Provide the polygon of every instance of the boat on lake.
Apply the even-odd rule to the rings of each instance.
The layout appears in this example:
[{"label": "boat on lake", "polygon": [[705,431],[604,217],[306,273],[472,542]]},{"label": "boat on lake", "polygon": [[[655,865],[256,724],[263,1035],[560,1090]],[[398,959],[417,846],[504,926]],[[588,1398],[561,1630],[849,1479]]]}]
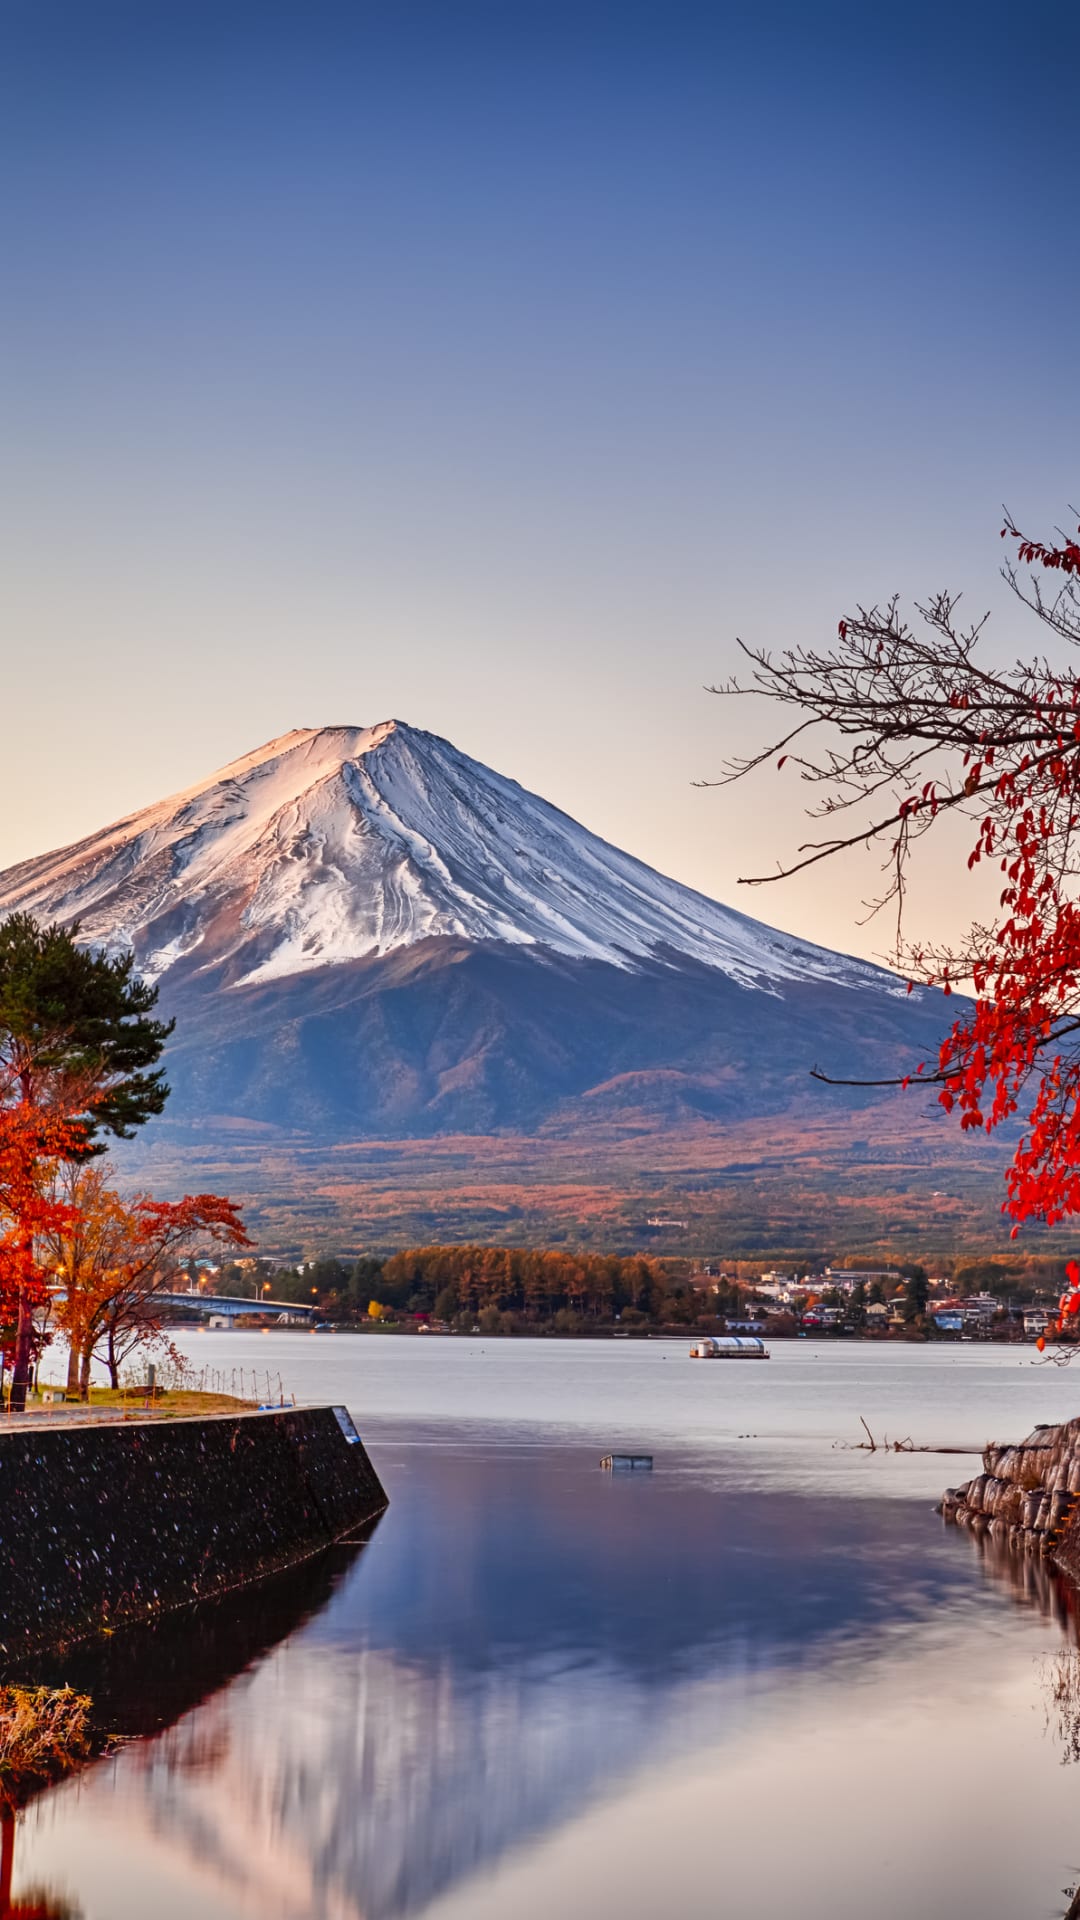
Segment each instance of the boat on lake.
[{"label": "boat on lake", "polygon": [[690,1348],[690,1358],[723,1359],[768,1359],[771,1355],[760,1338],[753,1336],[723,1335],[702,1338]]}]

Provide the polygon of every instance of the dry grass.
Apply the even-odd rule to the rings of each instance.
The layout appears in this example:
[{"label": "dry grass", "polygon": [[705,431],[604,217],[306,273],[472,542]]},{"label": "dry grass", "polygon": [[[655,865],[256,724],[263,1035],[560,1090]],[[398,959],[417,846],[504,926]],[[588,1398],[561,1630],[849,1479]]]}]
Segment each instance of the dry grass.
[{"label": "dry grass", "polygon": [[[177,1418],[251,1411],[255,1402],[229,1394],[207,1391],[180,1389],[156,1392],[149,1403],[145,1393],[131,1388],[114,1390],[94,1386],[89,1402],[63,1402],[65,1418],[76,1415],[91,1417],[96,1413],[125,1412],[143,1419],[150,1413],[158,1417]],[[53,1409],[31,1405],[31,1412],[47,1420]]]},{"label": "dry grass", "polygon": [[[155,1394],[150,1404],[153,1411],[162,1415],[185,1416],[250,1411],[254,1402],[229,1394],[189,1389],[171,1389]],[[92,1408],[125,1408],[132,1411],[143,1411],[146,1395],[135,1389],[101,1389],[94,1387],[90,1404]]]},{"label": "dry grass", "polygon": [[58,1689],[0,1686],[0,1805],[15,1806],[33,1790],[84,1762],[90,1753],[89,1723],[90,1699],[68,1688]]}]

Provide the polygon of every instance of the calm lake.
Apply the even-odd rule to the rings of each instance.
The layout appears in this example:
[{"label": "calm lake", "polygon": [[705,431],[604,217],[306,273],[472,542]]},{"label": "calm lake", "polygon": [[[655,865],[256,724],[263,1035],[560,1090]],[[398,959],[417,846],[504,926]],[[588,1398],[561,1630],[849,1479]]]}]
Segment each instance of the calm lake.
[{"label": "calm lake", "polygon": [[[970,1477],[976,1458],[858,1453],[862,1414],[876,1435],[974,1447],[1080,1411],[1080,1373],[1036,1364],[1033,1349],[775,1344],[770,1363],[688,1363],[688,1342],[576,1343],[239,1333],[188,1337],[195,1365],[268,1368],[300,1397],[348,1403],[392,1499],[364,1547],[202,1615],[90,1651],[74,1669],[130,1736],[115,1755],[37,1801],[19,1824],[15,1885],[88,1920],[236,1920],[252,1914],[282,1920],[601,1920],[789,1920],[1023,1919],[1061,1915],[1080,1876],[1080,1685],[1068,1594],[1040,1570],[983,1552],[931,1511],[944,1485]],[[611,1476],[598,1469],[603,1451],[633,1447],[656,1455],[653,1474]]]}]

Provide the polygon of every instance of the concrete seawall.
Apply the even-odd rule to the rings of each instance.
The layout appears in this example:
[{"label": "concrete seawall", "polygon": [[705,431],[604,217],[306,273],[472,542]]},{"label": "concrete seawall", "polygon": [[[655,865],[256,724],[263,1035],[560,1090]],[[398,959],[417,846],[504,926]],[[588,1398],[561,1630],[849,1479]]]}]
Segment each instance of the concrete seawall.
[{"label": "concrete seawall", "polygon": [[46,1428],[36,1417],[0,1435],[0,1653],[11,1660],[129,1622],[142,1621],[285,1569],[355,1532],[387,1506],[386,1494],[345,1410],[324,1407],[208,1417]]}]

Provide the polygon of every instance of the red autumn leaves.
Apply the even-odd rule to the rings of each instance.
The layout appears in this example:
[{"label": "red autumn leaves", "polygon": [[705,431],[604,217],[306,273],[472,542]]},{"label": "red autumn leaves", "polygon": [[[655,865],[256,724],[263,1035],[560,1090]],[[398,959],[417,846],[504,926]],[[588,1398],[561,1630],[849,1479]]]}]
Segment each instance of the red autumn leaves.
[{"label": "red autumn leaves", "polygon": [[88,1360],[102,1340],[127,1347],[160,1332],[154,1296],[183,1252],[208,1241],[229,1248],[249,1245],[238,1210],[230,1200],[211,1194],[188,1196],[173,1204],[142,1195],[126,1203],[106,1182],[106,1162],[86,1154],[86,1126],[25,1101],[0,1111],[0,1326],[13,1326],[19,1311],[44,1306],[54,1284],[61,1288],[55,1319],[78,1357]]},{"label": "red autumn leaves", "polygon": [[94,1357],[104,1362],[115,1385],[120,1364],[134,1348],[162,1338],[161,1297],[181,1256],[199,1246],[240,1247],[249,1245],[237,1208],[226,1198],[210,1194],[191,1195],[173,1204],[142,1196],[126,1201],[108,1184],[106,1164],[99,1159],[72,1163],[60,1171],[59,1185],[70,1217],[43,1235],[43,1248],[60,1291],[55,1303],[55,1319],[69,1346],[69,1388],[85,1391]]},{"label": "red autumn leaves", "polygon": [[78,1155],[85,1143],[85,1129],[67,1119],[45,1111],[25,1100],[14,1106],[0,1109],[0,1323],[8,1323],[15,1315],[20,1298],[37,1305],[45,1296],[48,1286],[37,1254],[43,1238],[65,1231],[73,1216],[72,1209],[56,1196],[53,1181],[60,1162]]},{"label": "red autumn leaves", "polygon": [[[933,1067],[907,1075],[904,1084],[931,1084],[966,1133],[988,1132],[1022,1116],[1002,1203],[1015,1235],[1026,1219],[1054,1225],[1080,1212],[1080,651],[1080,530],[1049,542],[1030,538],[1007,516],[1002,535],[1012,548],[1002,572],[1018,603],[1047,630],[1030,653],[983,649],[983,617],[969,623],[952,592],[934,593],[909,620],[896,598],[848,612],[829,648],[797,644],[778,653],[739,642],[753,669],[751,679],[727,683],[724,693],[769,697],[784,713],[784,732],[764,750],[729,763],[725,778],[736,779],[778,755],[793,761],[809,792],[808,816],[819,824],[786,865],[756,879],[773,881],[858,849],[881,855],[882,892],[869,906],[895,911],[895,965],[910,981],[965,998]],[[968,871],[997,870],[991,904],[954,945],[911,946],[901,929],[911,860],[918,841],[950,813],[966,824]],[[1066,1320],[1078,1311],[1074,1286],[1060,1309]]]},{"label": "red autumn leaves", "polygon": [[[959,979],[970,978],[975,998],[942,1045],[935,1080],[944,1109],[959,1114],[962,1129],[990,1131],[1016,1114],[1022,1094],[1034,1082],[1034,1098],[1006,1180],[1005,1212],[1014,1220],[1013,1237],[1024,1219],[1039,1218],[1052,1225],[1080,1210],[1080,1055],[1068,1041],[1080,1028],[1080,909],[1075,898],[1080,849],[1080,675],[1037,662],[1000,681],[973,666],[969,651],[946,697],[953,711],[981,713],[979,731],[964,752],[959,797],[979,807],[977,834],[967,862],[969,869],[996,859],[1003,878],[996,925],[974,928],[966,950],[959,957],[911,955],[924,980],[950,993]],[[1056,548],[1026,538],[1010,523],[1001,531],[1015,540],[1021,563],[1080,576],[1080,541],[1068,540]],[[930,780],[898,807],[897,820],[906,823],[938,808],[939,786]],[[1054,603],[1049,624],[1066,637],[1080,641],[1080,619]],[[1038,587],[1027,604],[1043,609]]]}]

